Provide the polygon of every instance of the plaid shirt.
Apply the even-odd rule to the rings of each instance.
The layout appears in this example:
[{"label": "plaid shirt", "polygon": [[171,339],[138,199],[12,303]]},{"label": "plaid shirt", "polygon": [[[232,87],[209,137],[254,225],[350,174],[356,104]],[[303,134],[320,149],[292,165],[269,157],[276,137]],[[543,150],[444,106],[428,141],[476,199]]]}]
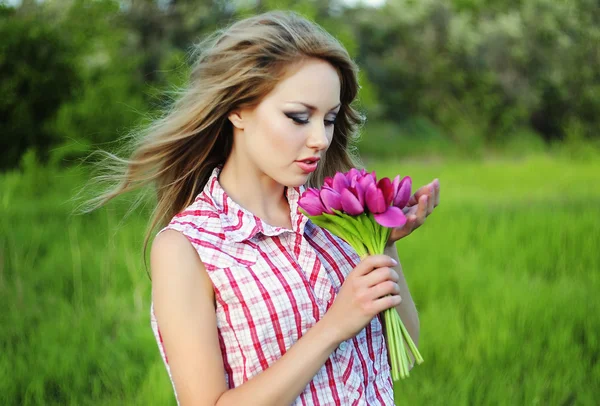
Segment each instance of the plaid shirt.
[{"label": "plaid shirt", "polygon": [[[219,184],[218,175],[222,166],[216,166],[204,189],[190,206],[175,216],[165,228],[177,230],[184,234],[196,249],[205,266],[214,288],[219,341],[224,363],[225,378],[229,388],[239,386],[274,363],[309,329],[319,321],[332,304],[346,276],[359,262],[360,258],[347,243],[313,223],[299,211],[297,202],[304,188],[286,188],[285,192],[290,206],[293,230],[269,225],[233,201]],[[380,315],[354,337],[341,343],[292,405],[394,405],[392,383]],[[162,357],[172,382],[170,369],[152,304],[151,309],[151,324]]]}]

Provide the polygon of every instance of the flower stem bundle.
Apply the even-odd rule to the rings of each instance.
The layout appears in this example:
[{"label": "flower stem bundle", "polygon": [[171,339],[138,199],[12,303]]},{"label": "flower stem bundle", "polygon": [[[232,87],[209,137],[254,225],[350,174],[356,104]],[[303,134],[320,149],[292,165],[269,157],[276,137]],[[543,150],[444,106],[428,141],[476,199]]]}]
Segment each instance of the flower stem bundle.
[{"label": "flower stem bundle", "polygon": [[[406,218],[402,210],[408,202],[411,194],[411,178],[407,176],[401,179],[398,175],[393,181],[388,178],[376,179],[375,171],[370,173],[353,168],[345,173],[339,172],[333,177],[326,177],[321,189],[310,188],[305,191],[298,203],[305,215],[317,225],[345,240],[357,253],[363,259],[369,255],[383,254],[393,228],[403,226],[406,222]],[[383,317],[386,328],[385,337],[388,346],[393,382],[409,377],[409,360],[407,349],[411,352],[417,364],[421,364],[423,359],[395,308],[391,308],[384,311]]]}]

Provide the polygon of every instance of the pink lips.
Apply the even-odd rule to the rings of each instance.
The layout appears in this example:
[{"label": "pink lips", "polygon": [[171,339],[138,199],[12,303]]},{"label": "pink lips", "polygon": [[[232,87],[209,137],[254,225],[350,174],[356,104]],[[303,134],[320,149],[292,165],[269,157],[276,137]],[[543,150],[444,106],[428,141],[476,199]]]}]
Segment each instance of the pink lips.
[{"label": "pink lips", "polygon": [[318,163],[319,159],[307,159],[309,160],[297,161],[296,162],[301,169],[307,173],[309,173],[314,172],[317,168]]}]

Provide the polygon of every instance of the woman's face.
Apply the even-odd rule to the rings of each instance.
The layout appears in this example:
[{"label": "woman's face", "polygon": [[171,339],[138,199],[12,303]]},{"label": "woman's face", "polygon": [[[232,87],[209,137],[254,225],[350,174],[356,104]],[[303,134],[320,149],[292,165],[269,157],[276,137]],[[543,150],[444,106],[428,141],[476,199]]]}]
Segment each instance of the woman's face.
[{"label": "woman's face", "polygon": [[308,59],[293,68],[263,100],[254,108],[239,111],[229,116],[235,128],[236,155],[243,157],[244,164],[250,165],[249,170],[257,170],[259,176],[266,175],[280,184],[293,187],[305,184],[311,171],[310,165],[302,165],[299,161],[315,157],[324,158],[325,152],[332,141],[335,119],[340,107],[340,80],[334,67],[325,61],[317,59]]}]

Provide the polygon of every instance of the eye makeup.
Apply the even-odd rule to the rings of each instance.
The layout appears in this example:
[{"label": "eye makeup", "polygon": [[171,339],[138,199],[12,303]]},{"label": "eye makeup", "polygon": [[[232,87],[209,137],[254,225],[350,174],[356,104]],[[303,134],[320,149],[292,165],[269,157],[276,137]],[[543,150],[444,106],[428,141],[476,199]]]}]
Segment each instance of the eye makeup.
[{"label": "eye makeup", "polygon": [[[308,118],[304,118],[303,113],[284,113],[288,118],[292,119],[295,123],[300,124],[308,124]],[[331,120],[324,120],[327,125],[333,125],[335,122],[335,117]]]}]

